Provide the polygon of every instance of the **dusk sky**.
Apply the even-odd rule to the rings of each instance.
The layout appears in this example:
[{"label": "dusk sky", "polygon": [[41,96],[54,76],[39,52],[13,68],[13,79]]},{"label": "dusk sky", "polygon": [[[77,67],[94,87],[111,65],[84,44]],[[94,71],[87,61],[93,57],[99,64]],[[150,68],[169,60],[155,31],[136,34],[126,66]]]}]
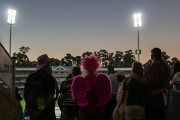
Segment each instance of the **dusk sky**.
[{"label": "dusk sky", "polygon": [[134,27],[133,14],[136,13],[141,13],[142,17],[142,26],[140,29],[140,48],[143,52],[140,56],[140,61],[143,63],[147,62],[150,58],[151,53],[150,52],[152,48],[157,47],[161,48],[161,50],[166,52],[171,58],[174,57],[180,58],[179,49],[180,51],[180,0],[0,0],[0,41],[9,53],[9,41],[10,27],[7,23],[7,13],[8,9],[15,9],[17,13],[16,18],[16,23],[12,27],[12,42],[11,53],[18,52],[21,46],[29,47],[31,49],[27,54],[30,60],[35,60],[40,55],[46,53],[48,56],[60,59],[68,53],[72,54],[73,56],[82,55],[82,53],[87,51],[92,52],[98,51],[104,49],[110,52],[132,50],[133,54],[137,48],[137,28]]}]

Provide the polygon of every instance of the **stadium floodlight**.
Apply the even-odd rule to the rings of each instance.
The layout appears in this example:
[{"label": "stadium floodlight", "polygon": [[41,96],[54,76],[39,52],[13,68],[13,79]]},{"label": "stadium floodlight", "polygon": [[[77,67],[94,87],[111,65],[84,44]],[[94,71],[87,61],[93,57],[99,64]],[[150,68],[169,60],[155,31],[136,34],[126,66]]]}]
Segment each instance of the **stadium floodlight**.
[{"label": "stadium floodlight", "polygon": [[10,57],[11,55],[11,37],[12,25],[15,24],[16,10],[9,9],[8,12],[8,17],[7,22],[10,26],[10,40],[9,51]]},{"label": "stadium floodlight", "polygon": [[141,27],[142,25],[141,18],[141,14],[134,14],[134,27]]},{"label": "stadium floodlight", "polygon": [[134,27],[137,27],[138,29],[138,48],[135,53],[138,54],[138,61],[140,61],[140,57],[141,51],[139,48],[139,29],[142,25],[141,19],[141,15],[139,12],[138,14],[134,14]]},{"label": "stadium floodlight", "polygon": [[8,12],[8,21],[7,19],[8,24],[14,24],[15,23],[16,11],[16,10],[9,9]]}]

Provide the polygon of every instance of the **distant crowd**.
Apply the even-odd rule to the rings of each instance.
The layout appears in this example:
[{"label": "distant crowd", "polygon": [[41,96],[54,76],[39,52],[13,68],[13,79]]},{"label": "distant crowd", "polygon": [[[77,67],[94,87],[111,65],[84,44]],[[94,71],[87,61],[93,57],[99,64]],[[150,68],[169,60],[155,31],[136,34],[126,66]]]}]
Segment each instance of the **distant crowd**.
[{"label": "distant crowd", "polygon": [[[171,79],[171,72],[169,67],[166,62],[161,59],[161,50],[158,48],[153,48],[151,51],[151,55],[152,65],[145,71],[143,71],[143,67],[141,63],[136,61],[132,65],[132,72],[130,76],[127,76],[124,71],[119,71],[115,73],[113,65],[108,65],[108,75],[103,73],[98,73],[97,71],[101,66],[101,61],[95,55],[85,56],[82,60],[80,66],[75,66],[68,74],[66,80],[62,82],[60,88],[58,88],[57,80],[52,76],[51,64],[54,60],[54,58],[50,58],[45,54],[38,57],[37,60],[36,72],[29,75],[26,81],[25,86],[24,98],[26,103],[26,118],[33,120],[56,120],[55,111],[55,103],[57,100],[61,114],[60,120],[166,120],[166,110],[168,90],[172,89],[176,90],[180,89],[180,63],[174,63],[174,74],[172,82]],[[17,89],[17,99],[21,100]],[[81,75],[82,71],[86,72],[86,75]]]}]

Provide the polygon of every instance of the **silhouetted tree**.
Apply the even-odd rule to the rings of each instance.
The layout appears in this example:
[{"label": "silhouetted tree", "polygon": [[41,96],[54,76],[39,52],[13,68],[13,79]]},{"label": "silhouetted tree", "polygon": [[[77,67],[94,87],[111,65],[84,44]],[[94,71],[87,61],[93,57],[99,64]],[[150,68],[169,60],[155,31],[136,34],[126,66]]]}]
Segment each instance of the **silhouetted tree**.
[{"label": "silhouetted tree", "polygon": [[129,51],[125,51],[125,56],[124,54],[123,59],[124,67],[131,67],[132,63],[136,61],[135,58],[134,54],[133,54],[132,50],[127,50]]}]

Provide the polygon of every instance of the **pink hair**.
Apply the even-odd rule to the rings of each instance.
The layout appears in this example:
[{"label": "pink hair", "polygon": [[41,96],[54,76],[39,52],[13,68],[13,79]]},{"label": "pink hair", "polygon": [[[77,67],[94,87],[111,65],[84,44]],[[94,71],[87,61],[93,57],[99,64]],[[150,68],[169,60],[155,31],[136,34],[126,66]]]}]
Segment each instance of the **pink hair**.
[{"label": "pink hair", "polygon": [[100,60],[93,54],[89,55],[91,56],[87,56],[87,55],[82,59],[81,64],[81,69],[87,71],[96,71],[100,68],[101,64],[101,60]]}]

